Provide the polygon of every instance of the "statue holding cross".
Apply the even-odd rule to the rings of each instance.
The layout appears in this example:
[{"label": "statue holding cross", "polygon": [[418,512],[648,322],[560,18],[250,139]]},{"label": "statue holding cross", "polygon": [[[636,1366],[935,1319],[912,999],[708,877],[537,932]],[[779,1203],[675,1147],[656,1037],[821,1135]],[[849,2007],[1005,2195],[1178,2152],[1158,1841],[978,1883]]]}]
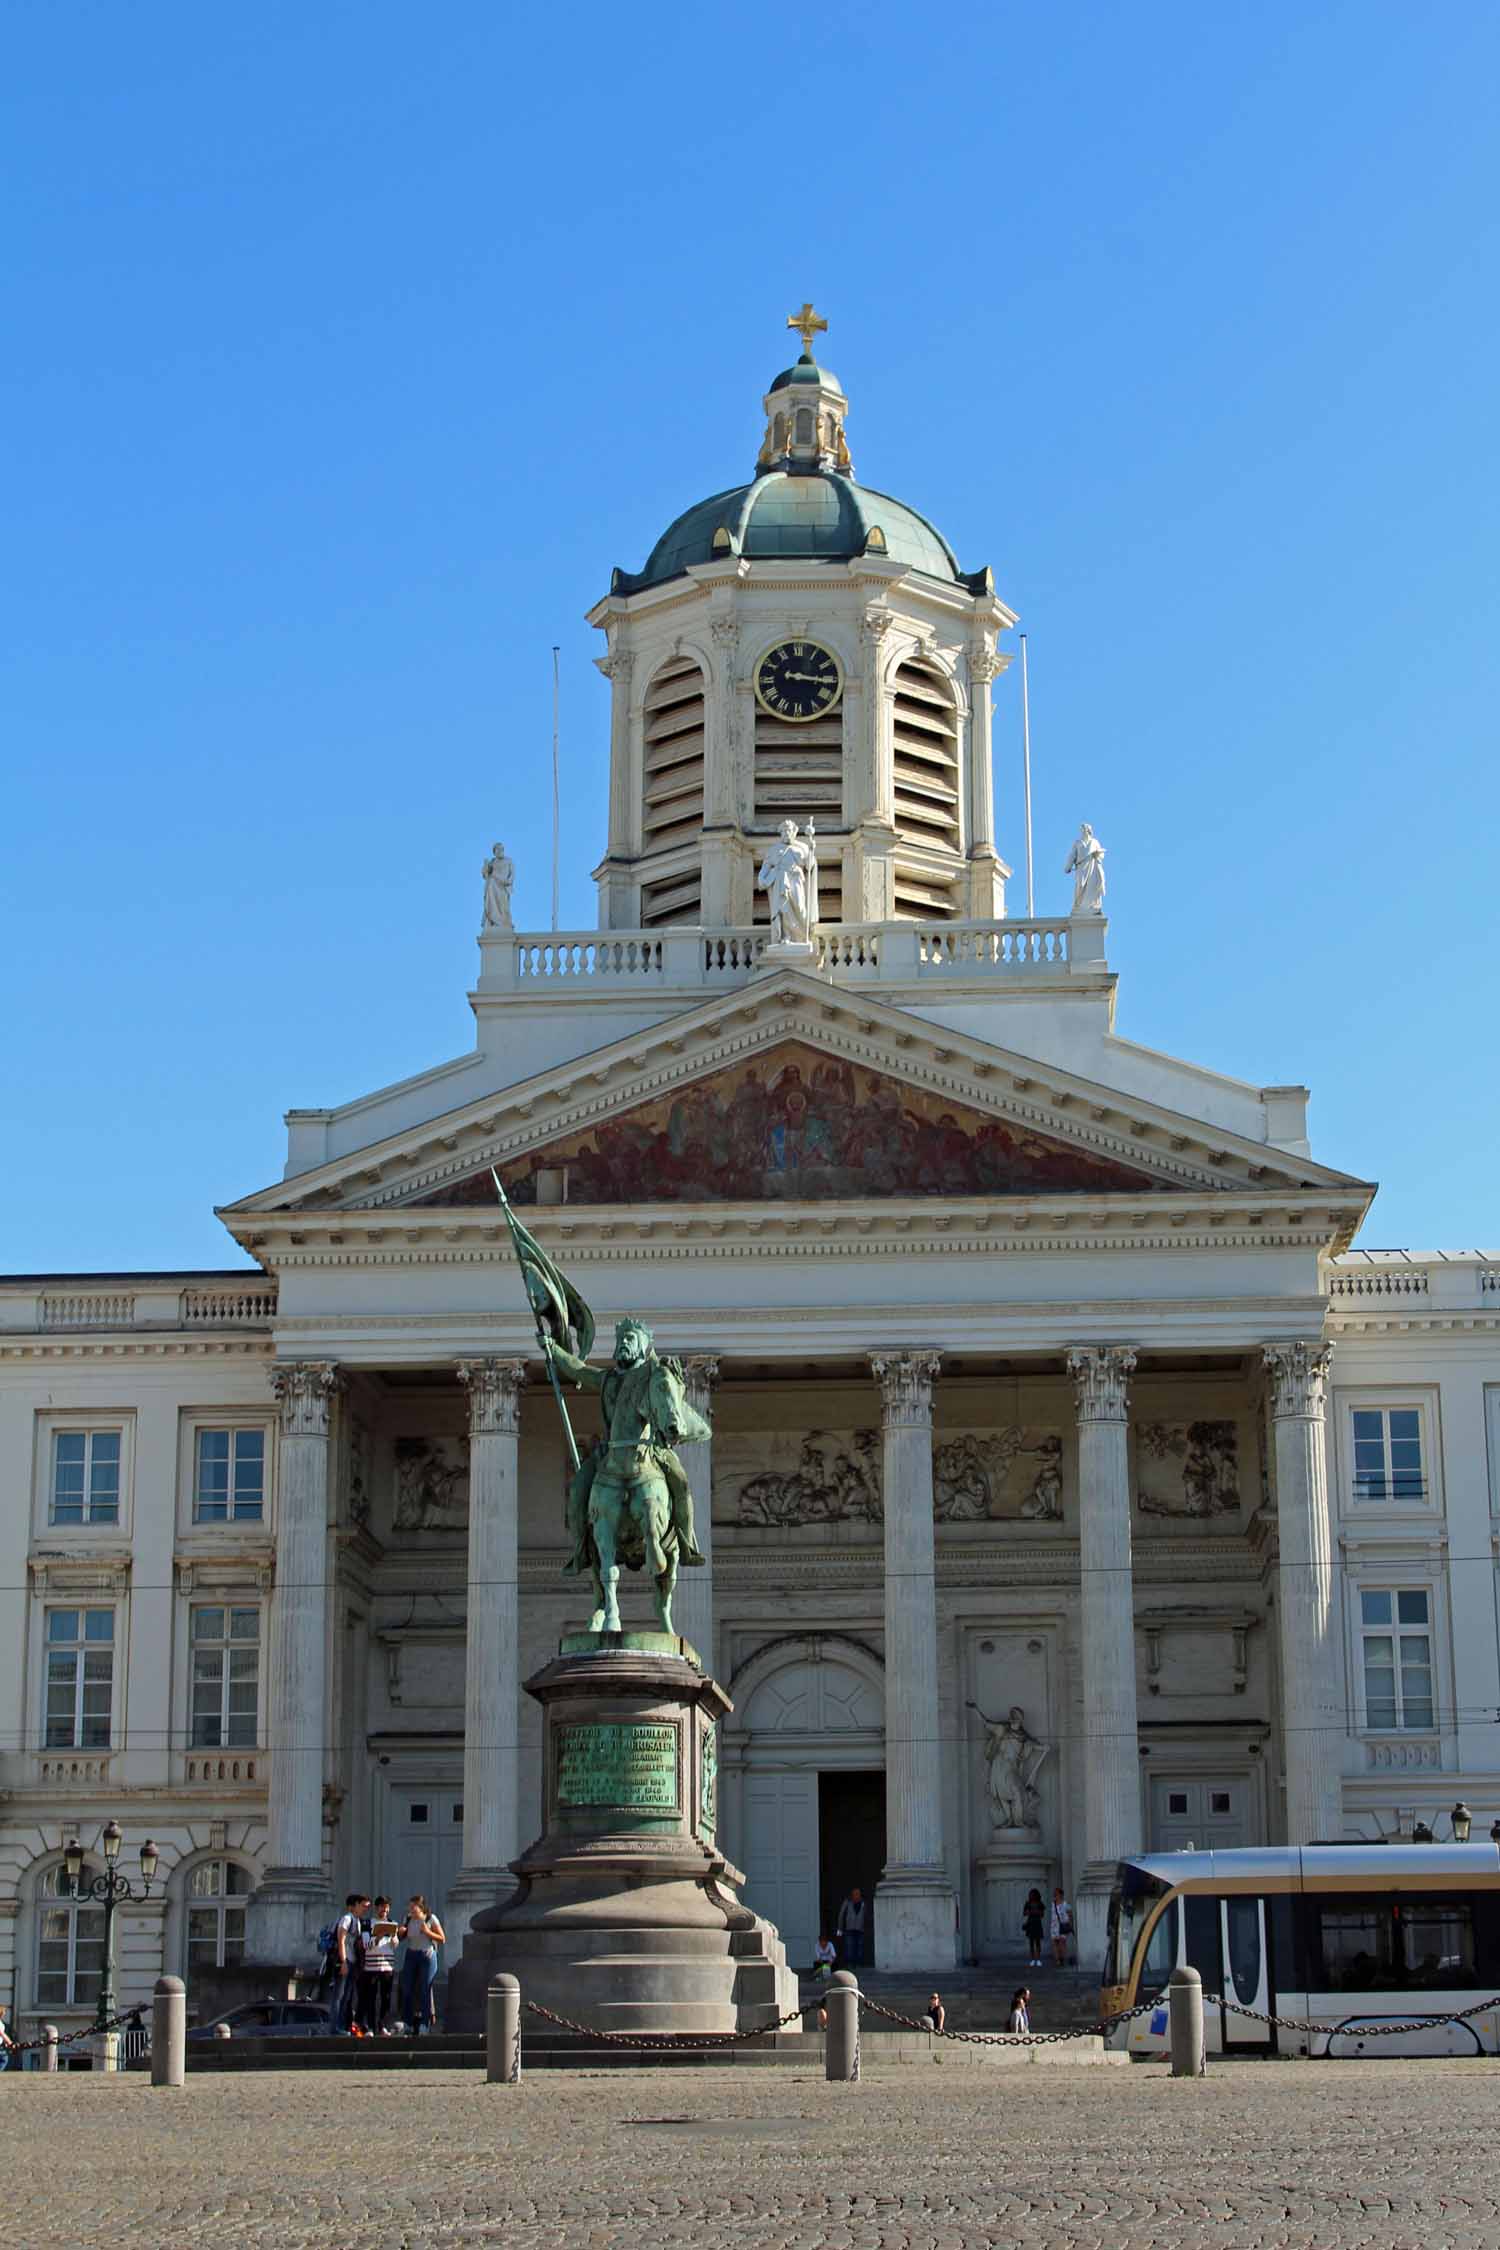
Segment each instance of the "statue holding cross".
[{"label": "statue holding cross", "polygon": [[811,358],[813,339],[818,332],[826,333],[829,325],[826,319],[816,314],[810,301],[804,301],[801,311],[788,317],[787,328],[799,331],[802,337],[804,356]]}]

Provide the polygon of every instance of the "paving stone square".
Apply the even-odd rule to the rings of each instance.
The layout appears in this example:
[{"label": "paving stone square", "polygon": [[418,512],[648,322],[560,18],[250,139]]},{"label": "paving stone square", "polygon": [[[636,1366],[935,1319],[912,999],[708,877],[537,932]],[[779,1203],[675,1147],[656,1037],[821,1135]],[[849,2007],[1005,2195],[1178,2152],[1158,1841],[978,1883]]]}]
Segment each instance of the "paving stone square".
[{"label": "paving stone square", "polygon": [[194,2077],[181,2092],[153,2089],[141,2077],[29,2077],[0,2082],[0,2133],[8,2150],[5,2237],[21,2245],[157,2245],[163,2250],[408,2250],[465,2246],[781,2250],[968,2250],[977,2245],[1064,2245],[1110,2250],[1205,2244],[1217,2250],[1447,2250],[1500,2244],[1500,2177],[1493,2154],[1500,2071],[1493,2062],[1389,2063],[1220,2065],[1204,2082],[1173,2082],[1158,2065],[1094,2072],[895,2070],[846,2087],[792,2069],[532,2073],[519,2089],[489,2088],[475,2073],[286,2072]]}]

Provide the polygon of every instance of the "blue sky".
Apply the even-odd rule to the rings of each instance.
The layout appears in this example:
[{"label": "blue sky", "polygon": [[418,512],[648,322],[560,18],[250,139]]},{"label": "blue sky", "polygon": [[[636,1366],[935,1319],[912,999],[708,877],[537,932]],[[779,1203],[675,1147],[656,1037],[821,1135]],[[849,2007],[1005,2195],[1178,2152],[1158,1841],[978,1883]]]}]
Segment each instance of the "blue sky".
[{"label": "blue sky", "polygon": [[[0,1266],[51,1270],[237,1262],[211,1208],[279,1175],[283,1107],[338,1102],[468,1047],[479,863],[497,833],[519,861],[518,919],[547,922],[551,644],[563,648],[563,923],[589,927],[603,830],[608,700],[583,612],[689,501],[748,475],[788,312],[810,294],[827,314],[860,477],[922,507],[1023,616],[1031,657],[1040,912],[1065,910],[1062,857],[1081,816],[1106,840],[1121,1032],[1254,1081],[1310,1083],[1315,1152],[1383,1183],[1365,1241],[1453,1247],[1500,1241],[1492,1167],[1497,1091],[1492,801],[1498,712],[1495,373],[1500,326],[1499,12],[1487,4],[953,8],[824,5],[803,49],[784,17],[750,9],[339,5],[210,10],[148,3],[12,15],[0,88],[7,321],[0,398],[10,451],[0,581],[8,1092],[0,1123]],[[999,841],[1020,866],[1018,672],[997,687]]]}]

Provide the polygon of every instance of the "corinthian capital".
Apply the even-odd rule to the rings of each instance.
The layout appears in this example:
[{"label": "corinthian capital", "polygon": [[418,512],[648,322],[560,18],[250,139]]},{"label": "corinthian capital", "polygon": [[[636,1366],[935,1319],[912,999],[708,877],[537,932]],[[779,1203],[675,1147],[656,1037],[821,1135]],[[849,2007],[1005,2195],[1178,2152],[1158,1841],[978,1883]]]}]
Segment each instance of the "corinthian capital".
[{"label": "corinthian capital", "polygon": [[1071,1348],[1067,1356],[1067,1371],[1074,1379],[1077,1417],[1080,1422],[1101,1421],[1125,1422],[1128,1410],[1128,1378],[1136,1367],[1137,1352],[1127,1345]]},{"label": "corinthian capital", "polygon": [[716,644],[723,648],[732,649],[737,646],[740,633],[739,620],[733,616],[721,616],[712,619],[710,627],[712,636]]},{"label": "corinthian capital", "polygon": [[524,1361],[487,1358],[478,1361],[457,1363],[457,1378],[468,1390],[471,1436],[502,1434],[515,1435],[519,1426],[519,1399],[525,1376]]},{"label": "corinthian capital", "polygon": [[628,686],[635,658],[630,652],[621,650],[594,659],[596,666],[606,678],[623,686]]},{"label": "corinthian capital", "polygon": [[976,681],[987,682],[993,679],[1006,668],[1006,658],[986,643],[980,643],[971,647],[969,654],[969,668],[971,676]]},{"label": "corinthian capital", "polygon": [[1309,1340],[1298,1340],[1291,1343],[1265,1346],[1263,1356],[1270,1380],[1273,1417],[1295,1417],[1322,1418],[1325,1410],[1327,1381],[1332,1357],[1332,1346]]},{"label": "corinthian capital", "polygon": [[686,1356],[682,1361],[688,1401],[696,1412],[707,1417],[713,1393],[719,1381],[720,1363],[716,1356],[699,1354]]},{"label": "corinthian capital", "polygon": [[324,1437],[328,1434],[331,1401],[342,1386],[342,1374],[336,1363],[312,1361],[275,1362],[271,1370],[271,1382],[279,1404],[281,1433],[287,1437]]},{"label": "corinthian capital", "polygon": [[867,642],[878,645],[892,629],[896,619],[888,610],[870,609],[864,614],[860,626],[861,637]]},{"label": "corinthian capital", "polygon": [[940,1355],[933,1351],[919,1350],[891,1355],[871,1355],[870,1364],[881,1390],[885,1426],[931,1427],[933,1382],[940,1368]]}]

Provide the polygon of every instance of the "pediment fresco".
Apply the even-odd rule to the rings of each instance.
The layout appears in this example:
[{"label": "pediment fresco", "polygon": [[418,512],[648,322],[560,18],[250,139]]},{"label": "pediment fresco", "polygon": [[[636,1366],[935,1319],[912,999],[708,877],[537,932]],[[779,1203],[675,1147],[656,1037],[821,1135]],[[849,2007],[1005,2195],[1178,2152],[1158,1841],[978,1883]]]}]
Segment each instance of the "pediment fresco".
[{"label": "pediment fresco", "polygon": [[[788,1042],[502,1165],[507,1195],[519,1206],[538,1201],[538,1174],[554,1175],[542,1188],[542,1201],[559,1200],[557,1173],[566,1173],[565,1200],[573,1205],[734,1202],[895,1196],[1028,1195],[1148,1191],[1160,1185],[1145,1173],[796,1042]],[[420,1200],[446,1206],[494,1203],[494,1184],[487,1169]]]}]

